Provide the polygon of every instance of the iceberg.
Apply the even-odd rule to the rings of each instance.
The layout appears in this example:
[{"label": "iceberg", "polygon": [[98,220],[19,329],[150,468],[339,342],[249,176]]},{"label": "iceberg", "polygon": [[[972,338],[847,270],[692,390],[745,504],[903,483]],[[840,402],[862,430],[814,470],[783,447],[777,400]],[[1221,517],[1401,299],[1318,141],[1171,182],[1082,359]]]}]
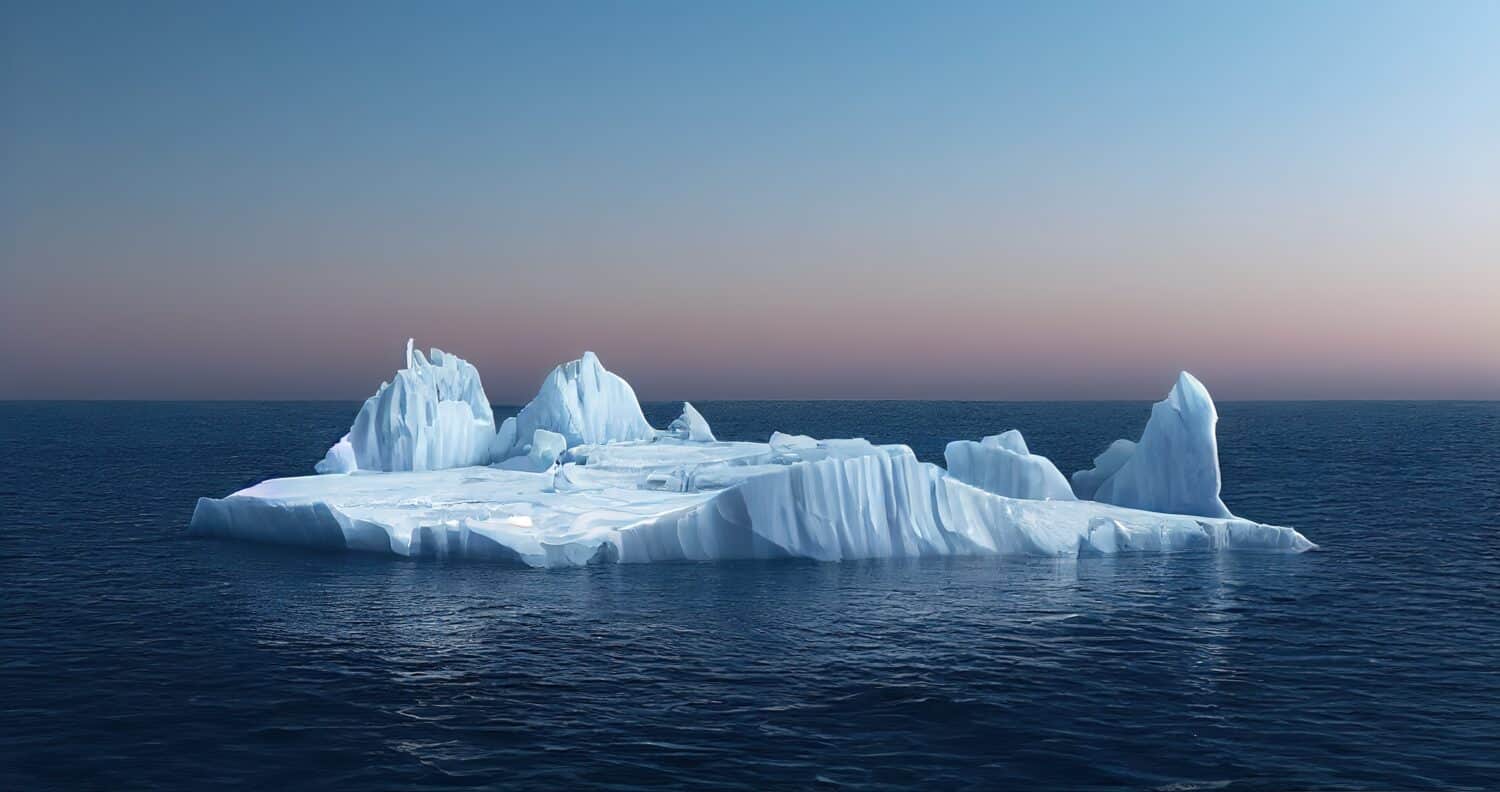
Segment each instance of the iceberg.
[{"label": "iceberg", "polygon": [[1099,502],[1156,511],[1211,517],[1233,516],[1220,498],[1221,480],[1216,437],[1217,411],[1205,386],[1184,370],[1166,399],[1155,404],[1140,440],[1132,446],[1117,442],[1095,459],[1095,469],[1074,474],[1075,484],[1081,478],[1088,497]]},{"label": "iceberg", "polygon": [[[1168,399],[1155,407],[1139,444],[1114,445],[1101,458],[1098,500],[1079,500],[1050,460],[1031,454],[1018,430],[948,445],[946,468],[920,461],[909,447],[775,432],[766,442],[718,441],[691,404],[666,432],[648,426],[631,387],[589,355],[553,370],[534,401],[495,429],[492,415],[472,406],[482,395],[477,374],[463,361],[434,350],[430,360],[410,351],[407,368],[366,403],[349,434],[324,459],[356,473],[271,479],[221,498],[199,498],[188,531],[198,535],[425,558],[475,559],[526,567],[565,567],[609,563],[797,558],[825,561],[962,555],[1082,558],[1132,552],[1219,551],[1303,552],[1316,546],[1294,529],[1232,517],[1219,501],[1213,403],[1197,381],[1184,374]],[[1171,510],[1101,500],[1140,495]]]},{"label": "iceberg", "polygon": [[[518,442],[528,442],[537,428],[563,435],[568,446],[651,439],[657,434],[644,417],[633,389],[625,380],[605,369],[595,354],[586,351],[580,359],[557,366],[545,379],[536,397],[515,416],[515,435]],[[507,456],[522,452],[512,447],[502,453]]]},{"label": "iceberg", "polygon": [[679,438],[693,442],[714,442],[715,438],[708,423],[698,411],[689,402],[684,402],[681,415],[669,425],[668,432],[673,434]]},{"label": "iceberg", "polygon": [[426,358],[409,338],[406,348],[406,366],[364,403],[350,429],[314,468],[319,473],[348,473],[357,470],[387,472],[433,470],[489,463],[495,431],[493,414],[476,369],[466,361],[434,347]]},{"label": "iceberg", "polygon": [[1015,498],[1035,500],[1075,500],[1075,494],[1068,481],[1046,456],[1031,454],[1021,433],[1013,429],[998,435],[987,436],[977,443],[972,441],[953,441],[945,448],[945,459],[949,474],[961,481],[993,493]]}]

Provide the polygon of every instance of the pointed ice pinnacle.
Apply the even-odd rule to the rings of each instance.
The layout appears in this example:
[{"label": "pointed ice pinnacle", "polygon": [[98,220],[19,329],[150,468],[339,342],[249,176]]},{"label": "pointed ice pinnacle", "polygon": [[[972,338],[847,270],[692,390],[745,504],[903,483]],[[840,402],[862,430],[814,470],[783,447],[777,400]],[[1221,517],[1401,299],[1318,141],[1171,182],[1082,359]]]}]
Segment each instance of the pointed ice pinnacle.
[{"label": "pointed ice pinnacle", "polygon": [[[1096,469],[1074,474],[1075,485],[1100,481],[1091,498],[1100,502],[1153,511],[1211,517],[1233,516],[1220,498],[1221,482],[1215,430],[1218,415],[1209,393],[1197,379],[1184,370],[1166,400],[1156,403],[1141,438],[1129,452],[1118,442],[1096,459]],[[1113,473],[1106,473],[1106,465],[1117,465]]]},{"label": "pointed ice pinnacle", "polygon": [[688,402],[684,402],[682,414],[669,425],[668,431],[681,439],[693,442],[715,442],[716,440],[706,419]]},{"label": "pointed ice pinnacle", "polygon": [[[529,442],[538,428],[561,434],[569,447],[633,440],[651,440],[657,435],[645,418],[633,390],[625,380],[604,368],[594,353],[586,351],[580,359],[557,366],[545,379],[536,397],[519,412],[515,419],[515,443]],[[507,455],[519,454],[522,450],[512,446]]]},{"label": "pointed ice pinnacle", "polygon": [[364,403],[349,431],[314,468],[320,473],[339,473],[357,470],[386,471],[415,471],[488,464],[495,430],[493,414],[476,369],[465,360],[433,347],[430,362],[409,338],[406,348],[406,366]]}]

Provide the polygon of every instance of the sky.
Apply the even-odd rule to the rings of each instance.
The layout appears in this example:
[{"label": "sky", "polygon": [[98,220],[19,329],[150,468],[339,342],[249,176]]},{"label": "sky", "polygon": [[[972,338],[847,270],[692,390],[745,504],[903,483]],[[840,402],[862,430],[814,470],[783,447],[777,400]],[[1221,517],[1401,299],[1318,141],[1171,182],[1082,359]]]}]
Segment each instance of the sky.
[{"label": "sky", "polygon": [[321,3],[0,2],[0,398],[357,399],[400,367],[408,336],[474,361],[495,403],[525,402],[551,367],[590,348],[648,399],[783,398],[1159,399],[1181,368],[1194,372],[1219,399],[1500,398],[1500,2],[1261,2]]}]

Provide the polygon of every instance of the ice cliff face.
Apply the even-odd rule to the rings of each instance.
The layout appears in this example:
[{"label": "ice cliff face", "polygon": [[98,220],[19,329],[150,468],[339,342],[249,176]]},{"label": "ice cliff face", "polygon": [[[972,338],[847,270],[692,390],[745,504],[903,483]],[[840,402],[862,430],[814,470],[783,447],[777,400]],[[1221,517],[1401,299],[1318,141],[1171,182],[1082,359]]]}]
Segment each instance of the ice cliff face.
[{"label": "ice cliff face", "polygon": [[640,562],[798,557],[822,560],[959,555],[1040,556],[1084,556],[1134,552],[1166,552],[1199,549],[1301,552],[1314,545],[1292,529],[1233,519],[1201,519],[1188,516],[1159,514],[1072,500],[1039,501],[1000,496],[960,482],[934,465],[920,463],[906,446],[884,446],[877,453],[842,456],[785,466],[748,478],[696,505],[631,525],[611,536],[621,562]]},{"label": "ice cliff face", "polygon": [[355,471],[420,471],[485,464],[489,463],[495,430],[493,414],[476,369],[465,360],[433,347],[429,361],[408,339],[406,353],[406,366],[364,403],[349,431],[315,467],[318,473],[345,473]]},{"label": "ice cliff face", "polygon": [[1096,459],[1096,469],[1075,474],[1074,483],[1083,482],[1078,494],[1100,502],[1161,512],[1213,517],[1228,517],[1232,515],[1220,498],[1221,484],[1216,435],[1217,412],[1207,389],[1189,373],[1183,371],[1166,399],[1155,404],[1143,434],[1133,448],[1116,443]]},{"label": "ice cliff face", "polygon": [[[657,433],[645,419],[633,390],[625,380],[604,368],[594,353],[586,351],[580,359],[556,367],[545,379],[537,396],[515,416],[516,443],[527,443],[538,428],[562,435],[568,447],[589,444],[652,439]],[[505,455],[521,454],[522,448],[512,447]]]},{"label": "ice cliff face", "polygon": [[949,474],[961,481],[993,493],[1015,498],[1039,500],[1075,500],[1075,495],[1067,480],[1051,461],[1043,456],[1031,454],[1019,430],[1010,430],[1004,433],[983,438],[981,442],[953,441],[945,449],[945,459]]},{"label": "ice cliff face", "polygon": [[[937,466],[919,462],[908,447],[834,443],[803,449],[816,460],[779,462],[766,443],[691,444],[674,441],[666,444],[638,441],[582,449],[587,458],[537,472],[486,467],[367,476],[328,476],[270,480],[222,499],[200,499],[191,526],[194,533],[290,544],[381,552],[405,556],[477,559],[549,567],[615,562],[797,558],[824,560],[961,555],[1078,557],[1104,554],[1196,550],[1301,552],[1314,546],[1293,529],[1240,520],[1154,513],[1086,501],[1030,500],[1001,496],[958,481]],[[665,472],[687,486],[652,487]]]}]

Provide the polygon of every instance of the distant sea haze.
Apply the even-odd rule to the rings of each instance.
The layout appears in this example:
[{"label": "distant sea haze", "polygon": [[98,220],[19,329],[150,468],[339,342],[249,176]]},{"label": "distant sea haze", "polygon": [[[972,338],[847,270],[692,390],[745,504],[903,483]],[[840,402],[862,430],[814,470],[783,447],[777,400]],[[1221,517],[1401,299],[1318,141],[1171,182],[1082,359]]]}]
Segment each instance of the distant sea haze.
[{"label": "distant sea haze", "polygon": [[[883,399],[1017,401],[1155,400],[1167,391],[1180,370],[1193,371],[1219,400],[1500,400],[1500,368],[1490,356],[1435,341],[1429,352],[1392,350],[1369,356],[1352,350],[1330,351],[1293,339],[1274,340],[1257,331],[1240,338],[1201,342],[1202,349],[1184,349],[1170,340],[1144,340],[1120,359],[1109,359],[1119,349],[1061,346],[1042,329],[970,330],[958,341],[928,331],[914,318],[891,317],[885,329],[856,341],[813,336],[800,344],[747,329],[743,338],[715,340],[710,334],[691,333],[700,345],[646,347],[628,332],[602,329],[591,340],[561,341],[551,333],[520,333],[525,343],[493,341],[496,335],[477,329],[417,336],[417,344],[454,351],[477,365],[493,402],[523,404],[535,394],[536,385],[555,364],[593,348],[610,368],[628,378],[643,399],[673,400],[742,399]],[[163,326],[138,348],[121,349],[127,335],[60,327],[58,337],[46,335],[63,316],[42,317],[42,306],[27,306],[38,321],[0,350],[8,369],[28,372],[0,383],[0,399],[291,400],[363,400],[400,364],[406,338],[386,330],[351,340],[282,336],[278,327],[231,329],[206,320],[199,329]],[[1005,347],[1035,337],[1035,349],[1014,354]],[[912,330],[910,338],[886,338],[899,328]],[[153,345],[166,336],[174,339],[166,350]]]}]

